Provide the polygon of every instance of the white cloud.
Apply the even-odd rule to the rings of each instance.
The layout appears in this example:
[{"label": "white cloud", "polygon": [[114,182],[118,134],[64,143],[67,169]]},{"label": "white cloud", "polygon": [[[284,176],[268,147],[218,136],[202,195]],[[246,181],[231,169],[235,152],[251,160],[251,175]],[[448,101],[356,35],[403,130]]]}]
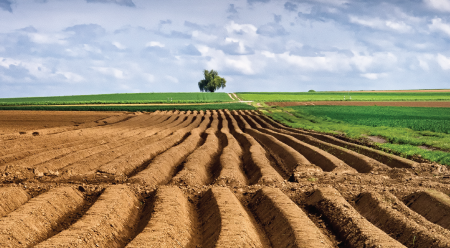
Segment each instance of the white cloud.
[{"label": "white cloud", "polygon": [[28,35],[33,42],[40,44],[58,44],[62,45],[67,43],[66,38],[66,36],[62,34],[52,34],[32,33],[28,33]]},{"label": "white cloud", "polygon": [[125,78],[125,74],[123,71],[116,68],[108,67],[90,67],[93,69],[105,75],[112,76],[119,79],[123,79]]},{"label": "white cloud", "polygon": [[119,49],[122,50],[126,49],[126,47],[119,42],[112,42],[113,45]]},{"label": "white cloud", "polygon": [[169,75],[165,75],[167,76],[165,78],[174,83],[178,83],[179,81],[177,78]]},{"label": "white cloud", "polygon": [[143,73],[143,77],[149,82],[155,82],[155,76],[151,74],[147,73]]},{"label": "white cloud", "polygon": [[436,18],[432,19],[432,24],[428,25],[429,29],[433,31],[437,31],[442,32],[450,36],[450,25],[443,22],[441,18]]},{"label": "white cloud", "polygon": [[375,29],[386,30],[392,30],[397,31],[403,33],[411,32],[413,30],[412,27],[406,24],[402,21],[384,20],[377,18],[362,18],[355,16],[350,16],[350,22]]},{"label": "white cloud", "polygon": [[363,73],[365,74],[360,74],[360,76],[371,80],[375,80],[380,78],[388,76],[387,75],[387,73]]},{"label": "white cloud", "polygon": [[425,3],[430,7],[437,10],[445,12],[450,12],[450,0],[425,0]]},{"label": "white cloud", "polygon": [[68,81],[73,82],[80,82],[85,80],[81,75],[71,72],[58,72],[55,74],[58,74],[64,76]]},{"label": "white cloud", "polygon": [[162,43],[157,41],[152,41],[147,43],[146,42],[146,47],[159,47],[164,48],[165,46],[166,45]]},{"label": "white cloud", "polygon": [[255,74],[256,72],[254,68],[254,63],[250,60],[250,56],[244,55],[226,55],[223,51],[212,48],[205,46],[199,46],[198,49],[203,57],[212,57],[209,61],[206,62],[207,68],[216,68],[216,70],[230,70],[242,73],[242,74],[249,75]]},{"label": "white cloud", "polygon": [[252,36],[257,36],[257,32],[256,34],[257,29],[256,26],[255,26],[251,24],[238,24],[233,21],[231,21],[227,26],[226,24],[225,28],[229,34],[234,34],[236,33],[240,35],[245,34]]},{"label": "white cloud", "polygon": [[450,57],[447,57],[441,54],[439,54],[436,56],[436,60],[440,66],[443,70],[450,70]]},{"label": "white cloud", "polygon": [[212,42],[216,40],[217,40],[217,36],[213,35],[209,35],[197,30],[196,30],[192,32],[192,35],[193,39],[203,42]]}]

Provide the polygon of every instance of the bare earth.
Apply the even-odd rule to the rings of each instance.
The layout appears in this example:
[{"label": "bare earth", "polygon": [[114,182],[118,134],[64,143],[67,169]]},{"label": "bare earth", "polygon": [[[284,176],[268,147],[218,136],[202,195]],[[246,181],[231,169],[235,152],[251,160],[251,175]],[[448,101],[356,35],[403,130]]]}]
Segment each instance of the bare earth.
[{"label": "bare earth", "polygon": [[0,247],[406,247],[450,247],[450,173],[447,167],[417,159],[413,161],[330,136],[286,127],[253,111],[225,111],[198,112],[158,111],[153,113],[93,112],[0,111]]},{"label": "bare earth", "polygon": [[395,106],[416,107],[450,107],[450,102],[438,101],[439,102],[421,101],[411,101],[413,102],[403,101],[398,102],[390,101],[383,102],[371,101],[316,101],[312,102],[266,102],[267,105],[272,106],[279,106],[284,107],[291,106],[314,105],[324,105],[347,106]]}]

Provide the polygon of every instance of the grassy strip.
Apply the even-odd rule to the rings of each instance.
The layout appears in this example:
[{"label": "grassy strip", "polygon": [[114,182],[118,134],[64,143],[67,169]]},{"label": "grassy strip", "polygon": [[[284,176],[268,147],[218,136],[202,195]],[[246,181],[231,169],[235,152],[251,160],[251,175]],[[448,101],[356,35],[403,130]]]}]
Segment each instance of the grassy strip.
[{"label": "grassy strip", "polygon": [[382,126],[395,127],[403,127],[410,128],[416,131],[429,131],[450,134],[450,108],[415,107],[394,107],[372,106],[296,106],[292,107],[298,114],[299,113],[337,120],[352,124],[376,127]]},{"label": "grassy strip", "polygon": [[14,98],[0,98],[0,105],[53,105],[57,104],[61,105],[74,104],[107,104],[112,103],[116,104],[129,103],[193,103],[220,102],[227,102],[234,101],[225,93],[131,93],[127,94],[112,94],[90,95],[61,96],[47,97],[36,97]]},{"label": "grassy strip", "polygon": [[124,111],[135,112],[139,111],[144,112],[151,112],[159,110],[163,111],[178,110],[182,111],[195,110],[217,110],[221,109],[236,110],[251,110],[255,109],[254,107],[243,103],[231,103],[225,104],[215,104],[193,105],[171,105],[149,106],[0,106],[0,110],[34,110],[57,111]]},{"label": "grassy strip", "polygon": [[312,93],[306,92],[240,92],[236,94],[243,100],[274,102],[306,101],[342,101],[351,99],[353,101],[450,101],[450,92],[404,92],[400,93],[386,92],[378,92],[374,93],[360,92],[316,92]]},{"label": "grassy strip", "polygon": [[375,144],[382,148],[389,148],[394,152],[399,153],[406,157],[420,155],[424,158],[443,164],[450,165],[450,153],[436,150],[430,151],[418,147],[423,145],[438,148],[446,151],[450,150],[450,134],[427,131],[416,131],[409,128],[401,127],[393,127],[379,126],[377,127],[353,124],[327,117],[315,116],[292,108],[272,107],[262,111],[274,119],[288,126],[295,128],[299,128],[333,134],[343,134],[351,138],[358,139],[364,139],[368,136],[379,136],[384,138],[390,143],[380,144]]}]

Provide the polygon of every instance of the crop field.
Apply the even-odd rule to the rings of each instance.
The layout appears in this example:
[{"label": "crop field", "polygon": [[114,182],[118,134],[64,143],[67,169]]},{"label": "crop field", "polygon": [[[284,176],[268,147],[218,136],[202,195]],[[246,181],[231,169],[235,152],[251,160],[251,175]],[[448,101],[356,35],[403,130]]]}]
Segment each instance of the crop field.
[{"label": "crop field", "polygon": [[316,101],[391,101],[450,101],[450,91],[438,92],[363,92],[353,92],[348,92],[272,92],[240,92],[236,93],[239,98],[243,100],[250,101],[279,102],[293,102]]},{"label": "crop field", "polygon": [[342,134],[353,139],[363,140],[369,137],[382,138],[379,142],[373,145],[390,152],[394,152],[405,157],[421,157],[428,160],[442,164],[450,165],[450,136],[448,127],[450,122],[450,108],[389,107],[365,106],[293,106],[284,108],[276,107],[271,107],[266,109],[265,113],[269,115],[273,118],[291,127],[318,131],[323,133]]},{"label": "crop field", "polygon": [[234,101],[228,95],[227,93],[130,93],[126,94],[112,94],[90,95],[59,96],[49,97],[36,97],[14,98],[0,98],[0,106],[17,105],[62,105],[85,104],[126,104],[133,103],[137,104],[144,103],[199,103],[222,102],[227,102]]},{"label": "crop field", "polygon": [[353,124],[377,127],[379,126],[394,127],[403,127],[418,131],[430,131],[450,134],[450,108],[432,108],[410,107],[388,107],[370,106],[366,107],[354,106],[296,106],[291,109],[303,112],[307,114],[325,118],[329,118]]},{"label": "crop field", "polygon": [[361,247],[450,247],[450,170],[445,166],[434,163],[418,162],[324,134],[287,127],[254,110],[175,110],[177,111],[134,112],[51,112],[30,111],[25,114],[16,114],[12,111],[0,111],[0,116],[16,116],[11,120],[0,119],[0,156],[0,247]]}]

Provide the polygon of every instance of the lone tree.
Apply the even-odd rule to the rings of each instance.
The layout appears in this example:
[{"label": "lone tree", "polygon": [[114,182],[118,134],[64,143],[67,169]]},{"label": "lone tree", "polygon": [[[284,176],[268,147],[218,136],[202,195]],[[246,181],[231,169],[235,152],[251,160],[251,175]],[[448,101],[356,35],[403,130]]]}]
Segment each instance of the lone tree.
[{"label": "lone tree", "polygon": [[219,89],[221,88],[225,88],[226,86],[226,80],[218,75],[217,71],[212,70],[208,71],[209,70],[204,70],[204,75],[205,79],[202,79],[198,84],[199,88],[201,92],[214,92]]}]

